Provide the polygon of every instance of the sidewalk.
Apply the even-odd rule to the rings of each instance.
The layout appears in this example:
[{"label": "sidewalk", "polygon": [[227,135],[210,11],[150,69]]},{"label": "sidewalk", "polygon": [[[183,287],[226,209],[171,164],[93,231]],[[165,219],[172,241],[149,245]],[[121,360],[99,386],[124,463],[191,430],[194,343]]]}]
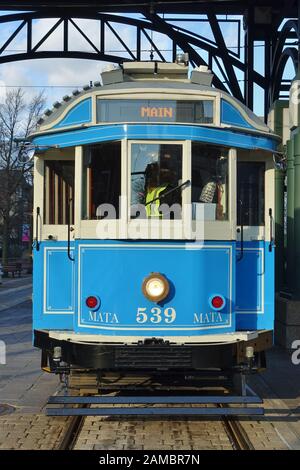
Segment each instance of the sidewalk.
[{"label": "sidewalk", "polygon": [[32,346],[32,307],[31,302],[27,301],[15,308],[8,309],[0,313],[0,339],[6,343],[6,364],[0,364],[0,404],[6,404],[15,407],[14,415],[17,413],[40,413],[48,396],[56,390],[59,384],[59,380],[57,376],[43,372],[40,366],[40,351]]},{"label": "sidewalk", "polygon": [[20,277],[14,277],[16,278],[9,277],[0,279],[0,293],[5,290],[11,288],[20,286],[32,282],[32,274],[22,274],[22,276]]},{"label": "sidewalk", "polygon": [[0,312],[9,308],[14,307],[26,301],[31,300],[32,292],[32,275],[27,274],[19,278],[5,278],[0,286]]}]

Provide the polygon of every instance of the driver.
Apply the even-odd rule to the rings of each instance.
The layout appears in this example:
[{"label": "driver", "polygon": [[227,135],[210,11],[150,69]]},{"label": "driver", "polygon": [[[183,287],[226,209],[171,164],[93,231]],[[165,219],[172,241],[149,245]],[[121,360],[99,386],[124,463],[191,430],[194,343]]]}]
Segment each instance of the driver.
[{"label": "driver", "polygon": [[148,218],[163,218],[164,214],[160,211],[160,207],[163,203],[170,207],[175,203],[180,203],[180,197],[176,191],[167,194],[171,189],[176,187],[176,173],[170,169],[165,167],[163,168],[159,166],[158,161],[147,165],[145,176],[145,205],[146,213]]}]

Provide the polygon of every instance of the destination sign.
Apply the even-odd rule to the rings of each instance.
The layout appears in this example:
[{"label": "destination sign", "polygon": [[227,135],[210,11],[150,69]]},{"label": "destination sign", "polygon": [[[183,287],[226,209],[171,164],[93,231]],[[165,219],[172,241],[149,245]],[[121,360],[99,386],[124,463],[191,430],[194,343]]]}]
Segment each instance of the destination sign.
[{"label": "destination sign", "polygon": [[213,100],[182,101],[168,100],[129,100],[125,99],[120,100],[106,99],[103,100],[99,98],[97,102],[97,121],[105,123],[128,122],[171,122],[208,124],[213,122]]}]

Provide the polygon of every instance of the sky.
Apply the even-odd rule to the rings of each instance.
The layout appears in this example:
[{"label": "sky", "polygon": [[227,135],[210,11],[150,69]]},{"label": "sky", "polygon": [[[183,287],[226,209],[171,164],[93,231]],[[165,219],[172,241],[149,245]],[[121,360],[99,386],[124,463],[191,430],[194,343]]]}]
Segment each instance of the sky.
[{"label": "sky", "polygon": [[[0,64],[0,99],[4,96],[5,90],[14,87],[24,87],[28,98],[45,88],[46,101],[49,108],[55,100],[59,100],[65,95],[72,92],[73,88],[79,88],[91,81],[97,81],[106,63],[94,60],[70,59],[38,59],[40,60],[20,61]],[[203,36],[209,40],[214,40],[213,35],[207,22],[184,22],[172,21],[177,25],[191,30]],[[44,34],[53,26],[57,19],[39,19],[34,21],[33,30],[33,45],[37,44]],[[92,52],[93,50],[86,40],[80,35],[74,26],[69,25],[70,36],[69,41],[74,50],[78,50]],[[120,36],[131,50],[135,50],[135,27],[114,23],[115,28]],[[93,41],[98,41],[100,35],[98,21],[77,19],[76,23],[88,36]],[[237,28],[235,23],[221,23],[221,28],[225,37],[227,45],[235,52],[237,44]],[[106,52],[115,53],[130,58],[129,54],[124,52],[124,48],[108,28],[106,33]],[[62,24],[58,29],[49,37],[39,50],[60,50],[62,46]],[[17,53],[26,50],[26,31],[24,28],[9,45],[3,54],[7,54],[13,51]],[[153,33],[152,38],[167,59],[171,61],[171,41],[164,35],[157,33]],[[3,45],[9,36],[16,28],[16,23],[0,24],[0,45]],[[258,72],[263,73],[263,65],[264,61],[262,44],[257,43],[255,49],[255,67]],[[254,111],[259,115],[263,115],[263,91],[255,87],[255,98]],[[142,42],[142,47],[145,51],[141,57],[145,60],[150,60],[150,45],[145,37]],[[286,71],[286,77],[293,77],[293,68],[289,62]],[[238,71],[237,76],[240,81],[241,88],[243,88],[243,75]],[[240,41],[243,47],[243,36]],[[203,59],[207,58],[204,52]],[[159,58],[155,55],[154,60]],[[6,14],[11,12],[1,12]]]}]

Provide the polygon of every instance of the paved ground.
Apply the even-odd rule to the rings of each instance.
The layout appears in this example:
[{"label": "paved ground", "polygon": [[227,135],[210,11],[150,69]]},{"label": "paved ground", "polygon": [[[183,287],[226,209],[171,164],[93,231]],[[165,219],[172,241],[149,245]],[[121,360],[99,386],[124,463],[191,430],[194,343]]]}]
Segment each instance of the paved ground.
[{"label": "paved ground", "polygon": [[180,419],[171,419],[166,418],[162,420],[150,418],[146,419],[128,419],[120,420],[112,418],[87,417],[76,444],[75,450],[149,450],[153,449],[166,450],[232,450],[232,445],[221,422],[217,420],[206,421],[202,419],[198,420]]},{"label": "paved ground", "polygon": [[[300,365],[293,365],[290,353],[278,347],[275,347],[267,354],[268,364],[267,370],[262,374],[253,378],[251,384],[258,394],[264,399],[265,417],[259,422],[265,425],[265,427],[271,425],[275,430],[277,435],[286,445],[289,449],[300,450]],[[249,421],[242,424],[250,436],[258,430],[257,424]],[[263,439],[259,448],[265,448],[265,443]]]},{"label": "paved ground", "polygon": [[[45,373],[40,370],[40,351],[32,346],[32,316],[31,302],[27,300],[31,293],[31,277],[23,277],[23,278],[12,280],[5,280],[5,284],[0,289],[0,340],[4,341],[6,345],[6,365],[0,364],[0,404],[7,404],[15,406],[18,412],[39,412],[44,405],[45,398],[56,390],[58,383],[58,377]],[[15,303],[24,300],[26,301],[18,305]],[[11,308],[3,308],[10,303]]]},{"label": "paved ground", "polygon": [[7,309],[18,305],[25,300],[31,300],[32,290],[32,275],[24,275],[19,278],[2,278],[0,285],[0,312]]}]

